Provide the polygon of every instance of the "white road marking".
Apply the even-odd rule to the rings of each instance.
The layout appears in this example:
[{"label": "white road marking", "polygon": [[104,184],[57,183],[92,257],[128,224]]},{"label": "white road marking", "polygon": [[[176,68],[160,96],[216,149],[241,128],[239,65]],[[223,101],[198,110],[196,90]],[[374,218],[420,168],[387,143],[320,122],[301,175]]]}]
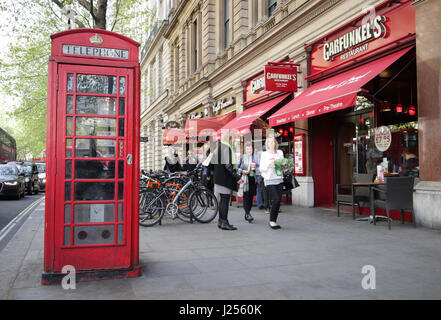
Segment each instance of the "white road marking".
[{"label": "white road marking", "polygon": [[43,197],[37,200],[25,209],[19,214],[6,226],[0,231],[0,242],[6,237],[8,233],[12,230],[14,226],[18,224],[26,215],[28,213],[38,205],[45,199],[44,195]]}]

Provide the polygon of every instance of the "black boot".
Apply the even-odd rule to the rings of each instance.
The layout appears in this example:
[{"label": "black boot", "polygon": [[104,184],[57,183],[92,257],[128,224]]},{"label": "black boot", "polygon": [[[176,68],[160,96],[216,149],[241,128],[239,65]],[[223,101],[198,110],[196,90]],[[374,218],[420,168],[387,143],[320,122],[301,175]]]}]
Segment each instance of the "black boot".
[{"label": "black boot", "polygon": [[232,225],[229,224],[228,220],[222,220],[221,224],[219,225],[218,223],[218,227],[223,230],[237,230],[237,228]]},{"label": "black boot", "polygon": [[244,218],[246,218],[244,219],[250,223],[251,223],[254,219],[250,213],[246,213]]}]

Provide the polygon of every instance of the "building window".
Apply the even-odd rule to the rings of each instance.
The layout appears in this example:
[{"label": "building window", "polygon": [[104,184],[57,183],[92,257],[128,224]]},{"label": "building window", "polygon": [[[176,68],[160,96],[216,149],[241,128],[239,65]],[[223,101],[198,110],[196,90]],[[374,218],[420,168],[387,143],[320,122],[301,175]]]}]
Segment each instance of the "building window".
[{"label": "building window", "polygon": [[196,71],[198,67],[198,26],[197,21],[196,19],[193,23],[192,45],[193,51],[193,71]]},{"label": "building window", "polygon": [[179,57],[179,47],[177,44],[177,40],[176,42],[174,56],[174,62],[175,83],[174,81],[175,87],[175,91],[178,91],[179,89],[179,74],[180,70]]},{"label": "building window", "polygon": [[159,49],[158,60],[158,95],[161,95],[163,89],[162,88],[162,78],[163,78],[162,74],[163,64],[162,60],[163,56],[163,48],[161,47],[160,51]]},{"label": "building window", "polygon": [[251,26],[253,27],[257,24],[258,16],[258,0],[252,0],[251,6],[252,4],[251,13]]},{"label": "building window", "polygon": [[271,16],[276,8],[277,6],[277,0],[268,0],[268,16]]},{"label": "building window", "polygon": [[224,0],[224,48],[226,48],[229,46],[230,42],[230,0]]}]

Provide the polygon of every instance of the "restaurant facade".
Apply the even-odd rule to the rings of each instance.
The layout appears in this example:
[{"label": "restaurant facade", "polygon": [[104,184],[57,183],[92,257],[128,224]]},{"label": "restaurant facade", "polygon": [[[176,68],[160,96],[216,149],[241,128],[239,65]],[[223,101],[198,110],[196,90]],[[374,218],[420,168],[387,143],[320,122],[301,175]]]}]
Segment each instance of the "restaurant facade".
[{"label": "restaurant facade", "polygon": [[[439,16],[441,5],[438,1],[371,1],[368,6],[362,1],[276,1],[276,10],[269,10],[267,1],[188,1],[179,3],[170,16],[164,35],[170,45],[169,86],[169,97],[167,105],[161,109],[168,119],[182,119],[181,125],[184,130],[189,120],[212,120],[234,111],[236,117],[222,127],[243,130],[239,135],[244,135],[248,129],[273,127],[284,155],[295,158],[297,179],[301,185],[292,194],[292,203],[302,206],[331,206],[335,201],[335,184],[352,183],[358,174],[368,173],[377,174],[380,168],[386,176],[403,175],[415,177],[414,207],[418,224],[441,229],[441,170],[438,163],[441,159],[440,100],[439,34],[440,30]],[[297,64],[297,92],[265,91],[263,68],[270,62]]]}]

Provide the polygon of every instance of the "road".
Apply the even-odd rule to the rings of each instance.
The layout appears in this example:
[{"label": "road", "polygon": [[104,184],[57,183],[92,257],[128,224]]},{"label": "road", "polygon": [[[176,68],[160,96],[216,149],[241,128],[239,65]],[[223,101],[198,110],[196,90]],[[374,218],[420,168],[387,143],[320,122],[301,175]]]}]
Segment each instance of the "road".
[{"label": "road", "polygon": [[15,200],[4,198],[0,198],[0,252],[15,233],[20,227],[27,218],[29,213],[30,212],[25,210],[44,196],[44,193],[40,193],[36,195],[25,195],[25,197],[19,200]]}]

